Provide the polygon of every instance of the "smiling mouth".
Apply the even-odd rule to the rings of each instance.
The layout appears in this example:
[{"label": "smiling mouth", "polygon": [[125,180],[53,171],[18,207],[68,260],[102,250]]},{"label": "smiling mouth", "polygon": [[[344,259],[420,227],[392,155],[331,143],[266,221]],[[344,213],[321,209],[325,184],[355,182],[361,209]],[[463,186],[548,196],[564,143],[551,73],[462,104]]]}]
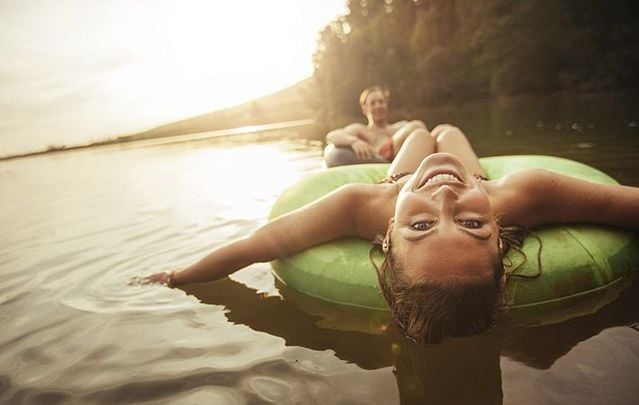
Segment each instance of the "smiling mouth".
[{"label": "smiling mouth", "polygon": [[418,188],[424,187],[424,186],[432,184],[450,184],[455,183],[464,184],[462,180],[456,175],[452,173],[448,172],[443,173],[435,173],[429,176],[422,181]]}]

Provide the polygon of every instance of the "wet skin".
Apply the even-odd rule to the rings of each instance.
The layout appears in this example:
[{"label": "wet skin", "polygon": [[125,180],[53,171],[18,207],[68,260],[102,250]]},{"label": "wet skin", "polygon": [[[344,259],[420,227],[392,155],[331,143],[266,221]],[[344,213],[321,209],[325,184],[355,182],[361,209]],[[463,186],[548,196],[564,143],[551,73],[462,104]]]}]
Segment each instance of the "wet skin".
[{"label": "wet skin", "polygon": [[394,221],[390,229],[393,252],[403,265],[405,275],[416,282],[431,280],[441,280],[453,277],[487,276],[491,274],[495,265],[499,259],[498,242],[498,229],[488,195],[479,181],[470,174],[460,160],[453,155],[445,153],[435,153],[424,159],[416,171],[401,189],[396,204]]}]

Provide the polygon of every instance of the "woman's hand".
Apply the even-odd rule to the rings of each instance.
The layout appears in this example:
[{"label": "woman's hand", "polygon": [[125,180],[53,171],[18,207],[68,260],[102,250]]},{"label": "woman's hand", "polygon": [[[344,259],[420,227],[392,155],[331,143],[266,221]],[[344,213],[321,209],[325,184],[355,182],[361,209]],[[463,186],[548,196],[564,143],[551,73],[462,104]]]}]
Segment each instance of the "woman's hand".
[{"label": "woman's hand", "polygon": [[351,145],[352,150],[354,151],[359,160],[367,160],[372,158],[376,152],[372,145],[362,140],[359,139],[354,142]]},{"label": "woman's hand", "polygon": [[143,277],[134,277],[129,281],[128,285],[139,285],[156,284],[160,284],[165,285],[171,288],[175,286],[175,282],[174,277],[175,271],[167,271],[163,272],[157,273],[147,276]]}]

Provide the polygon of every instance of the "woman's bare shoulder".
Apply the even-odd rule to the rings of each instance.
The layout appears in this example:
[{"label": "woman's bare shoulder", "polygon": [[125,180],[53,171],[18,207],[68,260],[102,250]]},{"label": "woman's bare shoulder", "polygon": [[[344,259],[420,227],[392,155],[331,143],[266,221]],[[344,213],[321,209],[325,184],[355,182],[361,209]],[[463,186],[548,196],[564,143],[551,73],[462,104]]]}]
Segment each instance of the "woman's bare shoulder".
[{"label": "woman's bare shoulder", "polygon": [[552,181],[553,173],[543,169],[524,169],[507,175],[499,179],[487,182],[485,186],[489,194],[496,215],[504,225],[510,225],[531,226],[537,223],[536,218],[540,203],[546,196],[540,195],[539,190],[543,189],[545,185]]},{"label": "woman's bare shoulder", "polygon": [[361,209],[367,210],[372,214],[380,211],[394,210],[394,207],[398,191],[398,185],[391,183],[367,184],[354,183],[345,186],[347,190],[354,195],[354,204]]},{"label": "woman's bare shoulder", "polygon": [[505,224],[522,225],[532,227],[545,224],[585,222],[610,225],[632,229],[639,229],[639,188],[612,184],[599,184],[542,169],[530,169],[508,175],[487,187],[496,215],[506,219]]},{"label": "woman's bare shoulder", "polygon": [[539,187],[551,183],[556,180],[557,176],[566,177],[544,169],[538,168],[532,168],[528,169],[523,169],[506,175],[496,180],[490,181],[493,188],[501,193],[505,193],[512,198],[513,194],[520,195],[524,194],[524,197],[529,197],[528,193],[532,193],[539,189]]},{"label": "woman's bare shoulder", "polygon": [[393,215],[397,194],[397,186],[394,184],[383,183],[381,184],[348,184],[344,189],[352,195],[352,212],[355,217],[356,229],[357,235],[371,240],[376,234],[384,231],[389,219]]}]

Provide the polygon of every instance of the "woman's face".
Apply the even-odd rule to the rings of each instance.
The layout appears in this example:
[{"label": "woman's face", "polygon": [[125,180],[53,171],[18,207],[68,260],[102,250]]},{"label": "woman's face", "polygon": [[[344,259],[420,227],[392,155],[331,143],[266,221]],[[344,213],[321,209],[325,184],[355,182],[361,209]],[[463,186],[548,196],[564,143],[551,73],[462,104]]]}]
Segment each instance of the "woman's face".
[{"label": "woman's face", "polygon": [[486,276],[491,275],[500,257],[498,246],[498,229],[488,196],[478,180],[469,173],[460,160],[453,155],[445,153],[436,153],[424,159],[417,170],[406,183],[400,192],[396,203],[394,222],[390,230],[393,249],[397,261],[401,263],[407,277],[416,282],[441,279],[451,277]]}]

